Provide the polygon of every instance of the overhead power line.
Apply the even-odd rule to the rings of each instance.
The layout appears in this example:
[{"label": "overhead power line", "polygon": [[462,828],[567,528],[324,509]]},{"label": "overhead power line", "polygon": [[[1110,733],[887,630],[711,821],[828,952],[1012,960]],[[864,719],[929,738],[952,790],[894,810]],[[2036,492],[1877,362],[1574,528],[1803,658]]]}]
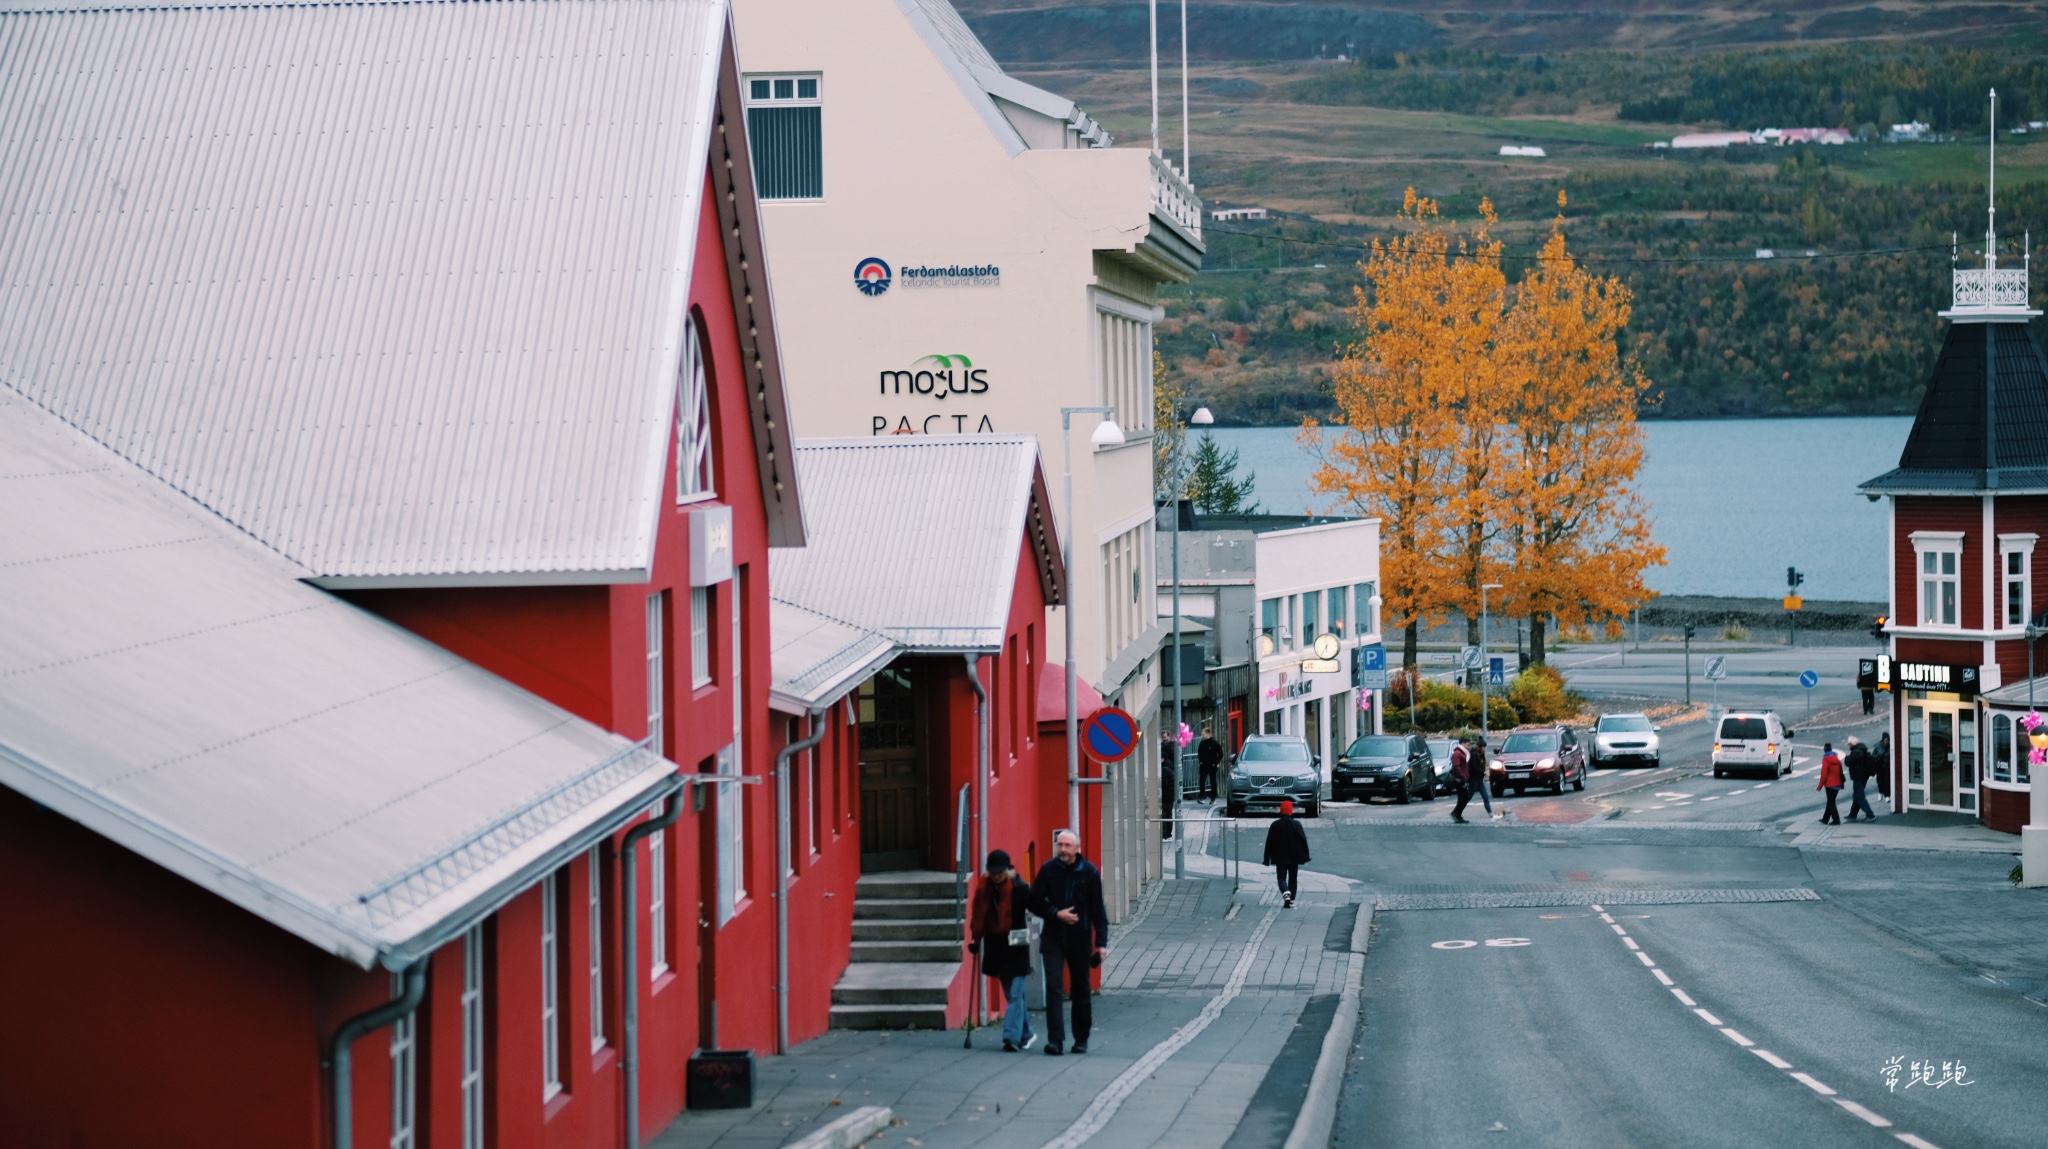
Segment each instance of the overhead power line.
[{"label": "overhead power line", "polygon": [[[1928,252],[1956,250],[1952,244],[1865,249],[1844,252],[1796,251],[1777,253],[1769,257],[1745,256],[1647,257],[1573,254],[1566,258],[1577,264],[1712,264],[1834,260],[1879,258]],[[1327,249],[1368,253],[1371,245],[1289,237],[1283,235],[1209,227],[1204,227],[1204,234],[1224,234]],[[1506,262],[1542,262],[1548,258],[1540,254],[1522,254],[1503,249],[1498,258]],[[1214,268],[1219,271],[1283,270],[1279,268]],[[2000,240],[2015,239],[2009,236]]]}]

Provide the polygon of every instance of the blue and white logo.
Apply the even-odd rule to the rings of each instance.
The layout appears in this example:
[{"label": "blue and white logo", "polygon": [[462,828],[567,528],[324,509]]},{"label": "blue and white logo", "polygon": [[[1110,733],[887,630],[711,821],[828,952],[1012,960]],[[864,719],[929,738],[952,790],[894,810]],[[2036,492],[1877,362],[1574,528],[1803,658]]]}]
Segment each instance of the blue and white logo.
[{"label": "blue and white logo", "polygon": [[858,290],[871,297],[879,296],[887,291],[893,280],[891,268],[886,262],[878,258],[870,257],[858,262],[854,271],[854,281]]}]

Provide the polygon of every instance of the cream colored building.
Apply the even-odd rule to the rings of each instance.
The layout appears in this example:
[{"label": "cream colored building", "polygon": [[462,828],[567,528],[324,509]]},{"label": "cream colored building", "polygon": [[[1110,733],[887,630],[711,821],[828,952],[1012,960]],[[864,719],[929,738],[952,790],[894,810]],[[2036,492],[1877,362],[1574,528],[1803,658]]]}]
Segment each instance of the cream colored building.
[{"label": "cream colored building", "polygon": [[[1159,285],[1188,279],[1200,265],[1201,202],[1170,164],[1143,148],[1111,148],[1105,131],[1070,101],[1006,76],[947,0],[736,0],[735,9],[745,97],[795,429],[800,437],[895,434],[1035,433],[1063,531],[1071,545],[1078,675],[1141,719],[1156,713],[1159,635],[1154,603],[1151,348]],[[1157,807],[1157,729],[1148,729],[1144,752],[1113,771],[1116,817],[1094,831],[1088,853],[1108,862],[1112,901],[1126,901],[1158,863],[1156,831],[1148,840],[1139,821]],[[1127,442],[1104,450],[1089,445],[1099,415],[1075,414],[1063,448],[1072,450],[1073,522],[1066,522],[1061,407],[1110,406]],[[1065,657],[1057,610],[1048,619],[1053,659]]]}]

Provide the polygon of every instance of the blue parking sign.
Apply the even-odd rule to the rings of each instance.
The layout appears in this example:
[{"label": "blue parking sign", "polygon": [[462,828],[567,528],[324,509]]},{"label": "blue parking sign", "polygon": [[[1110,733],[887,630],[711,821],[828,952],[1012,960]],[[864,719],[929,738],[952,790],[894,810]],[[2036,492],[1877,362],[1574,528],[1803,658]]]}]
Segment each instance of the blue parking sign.
[{"label": "blue parking sign", "polygon": [[1354,647],[1354,686],[1368,689],[1384,689],[1388,686],[1387,673],[1387,653],[1385,647],[1379,643]]},{"label": "blue parking sign", "polygon": [[1504,668],[1505,660],[1503,656],[1494,656],[1489,659],[1488,677],[1490,685],[1505,686],[1505,677]]}]

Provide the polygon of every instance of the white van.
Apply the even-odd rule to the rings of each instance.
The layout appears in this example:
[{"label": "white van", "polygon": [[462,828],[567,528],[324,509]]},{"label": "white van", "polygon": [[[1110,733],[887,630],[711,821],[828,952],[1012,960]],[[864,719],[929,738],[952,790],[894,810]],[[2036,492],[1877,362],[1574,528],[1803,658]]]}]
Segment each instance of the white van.
[{"label": "white van", "polygon": [[1790,739],[1794,734],[1773,711],[1732,711],[1721,717],[1712,748],[1713,776],[1720,778],[1735,772],[1768,772],[1773,777],[1789,773],[1792,767],[1793,755]]}]

